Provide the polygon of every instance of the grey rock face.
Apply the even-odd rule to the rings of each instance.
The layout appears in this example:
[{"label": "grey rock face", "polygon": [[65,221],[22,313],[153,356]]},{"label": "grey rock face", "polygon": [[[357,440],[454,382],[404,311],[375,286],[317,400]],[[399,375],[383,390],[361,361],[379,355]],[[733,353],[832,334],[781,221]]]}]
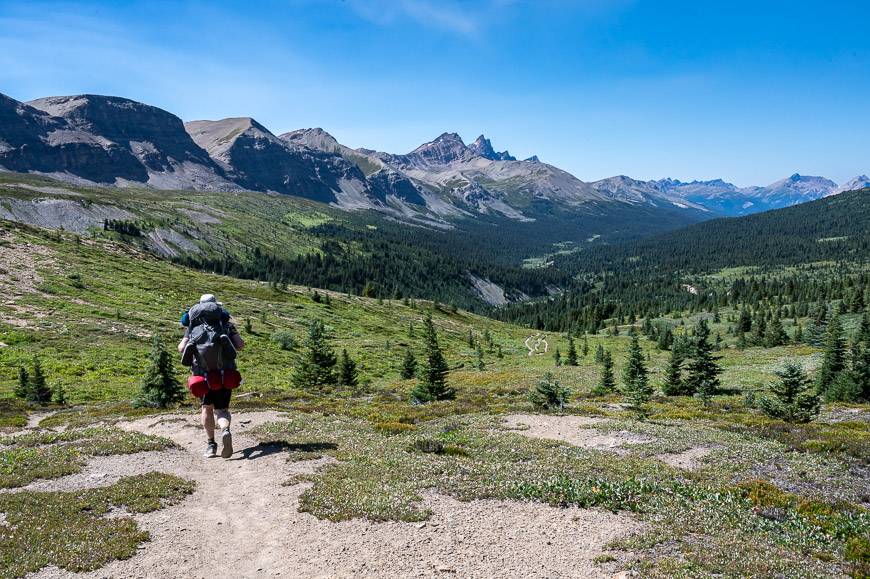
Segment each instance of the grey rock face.
[{"label": "grey rock face", "polygon": [[233,189],[237,187],[225,179],[221,168],[187,134],[180,119],[160,109],[122,98],[88,95],[43,98],[25,104],[0,94],[0,166],[13,171],[53,173],[105,184],[147,183],[160,188]]},{"label": "grey rock face", "polygon": [[92,181],[102,183],[114,183],[116,175],[133,180],[146,180],[146,173],[129,151],[110,141],[73,127],[65,120],[0,94],[0,166],[10,170],[22,172],[33,171],[52,173],[68,172]]},{"label": "grey rock face", "polygon": [[473,155],[477,155],[490,160],[516,161],[517,159],[510,155],[508,151],[496,152],[493,148],[489,139],[485,138],[485,135],[480,135],[472,144],[467,147],[468,152]]},{"label": "grey rock face", "polygon": [[231,118],[218,121],[193,121],[185,125],[193,140],[219,162],[233,181],[247,189],[259,191],[270,191],[297,196],[328,203],[338,203],[340,192],[370,193],[370,189],[360,169],[339,155],[301,146],[292,146],[276,136],[251,118]]}]

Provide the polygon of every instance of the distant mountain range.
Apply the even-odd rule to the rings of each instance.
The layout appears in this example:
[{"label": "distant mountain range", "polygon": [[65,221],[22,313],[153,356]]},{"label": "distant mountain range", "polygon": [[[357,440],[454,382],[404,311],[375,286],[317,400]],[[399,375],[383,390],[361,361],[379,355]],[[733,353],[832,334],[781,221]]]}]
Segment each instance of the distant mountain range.
[{"label": "distant mountain range", "polygon": [[741,188],[720,179],[705,181],[684,182],[672,179],[665,179],[654,181],[638,181],[624,176],[612,177],[591,183],[596,189],[637,202],[653,202],[663,196],[674,203],[684,202],[689,205],[700,207],[721,216],[743,215],[785,207],[818,199],[845,191],[858,190],[870,186],[870,179],[865,175],[860,175],[839,186],[835,182],[823,177],[795,174],[766,186],[753,186]]},{"label": "distant mountain range", "polygon": [[722,215],[738,215],[787,206],[870,185],[870,180],[864,174],[840,186],[826,178],[794,175],[767,186],[739,188],[722,180],[682,182],[677,180],[639,181],[622,175],[588,183],[533,156],[520,162],[507,151],[497,152],[483,134],[467,146],[456,133],[445,133],[403,155],[346,147],[322,129],[304,129],[276,135],[250,117],[183,123],[177,116],[158,108],[120,97],[89,95],[41,98],[24,104],[0,93],[0,168],[10,171],[39,173],[66,180],[116,186],[145,185],[159,189],[252,190],[298,196],[331,204],[347,210],[372,209],[406,221],[438,223],[487,215],[523,222],[554,214],[613,212],[627,205],[668,212],[669,217],[683,213],[686,222]]}]

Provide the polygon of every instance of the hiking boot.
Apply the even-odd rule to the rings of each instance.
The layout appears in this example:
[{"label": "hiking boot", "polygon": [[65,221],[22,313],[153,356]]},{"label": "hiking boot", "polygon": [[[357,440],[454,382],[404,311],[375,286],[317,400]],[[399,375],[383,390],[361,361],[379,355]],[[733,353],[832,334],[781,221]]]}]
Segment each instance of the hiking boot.
[{"label": "hiking boot", "polygon": [[209,441],[207,445],[204,455],[205,458],[213,458],[217,456],[217,443],[213,441]]},{"label": "hiking boot", "polygon": [[222,444],[221,457],[226,459],[232,456],[233,452],[232,440],[232,436],[229,428],[224,428],[221,434]]}]

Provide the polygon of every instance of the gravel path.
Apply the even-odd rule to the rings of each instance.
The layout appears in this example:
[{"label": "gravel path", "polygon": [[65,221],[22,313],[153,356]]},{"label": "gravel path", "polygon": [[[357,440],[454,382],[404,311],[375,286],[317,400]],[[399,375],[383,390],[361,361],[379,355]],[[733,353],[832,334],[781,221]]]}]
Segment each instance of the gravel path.
[{"label": "gravel path", "polygon": [[[177,505],[135,518],[152,537],[132,559],[112,563],[83,577],[417,577],[441,576],[472,577],[609,577],[620,571],[619,562],[596,565],[592,560],[611,541],[640,529],[640,525],[632,516],[574,508],[557,508],[535,503],[482,500],[465,503],[434,493],[423,496],[433,515],[426,523],[377,523],[361,519],[333,524],[298,511],[298,500],[306,485],[282,486],[289,476],[323,467],[329,460],[290,463],[280,452],[263,451],[246,432],[258,424],[281,418],[276,412],[255,412],[234,415],[234,456],[228,460],[202,458],[203,437],[194,415],[145,419],[120,425],[126,428],[169,437],[182,447],[178,450],[93,459],[82,473],[27,487],[58,490],[110,484],[122,476],[156,469],[197,481],[196,493]],[[72,576],[57,568],[47,568],[33,576],[41,578]]]}]

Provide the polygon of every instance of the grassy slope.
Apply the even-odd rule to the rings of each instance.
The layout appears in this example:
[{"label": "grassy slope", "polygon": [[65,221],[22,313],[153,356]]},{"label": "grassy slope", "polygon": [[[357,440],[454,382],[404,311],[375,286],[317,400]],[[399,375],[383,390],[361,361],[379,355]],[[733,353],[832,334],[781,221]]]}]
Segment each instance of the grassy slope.
[{"label": "grassy slope", "polygon": [[137,220],[148,221],[156,226],[169,227],[181,232],[189,232],[202,238],[196,243],[206,255],[216,255],[222,251],[241,258],[245,246],[259,246],[264,252],[284,258],[290,258],[316,250],[320,247],[319,241],[306,232],[307,228],[329,222],[350,222],[348,213],[324,205],[299,198],[248,192],[231,192],[161,191],[144,188],[106,188],[77,186],[35,176],[0,172],[0,204],[5,199],[33,200],[38,199],[67,199],[84,205],[95,204],[115,207],[132,213]]},{"label": "grassy slope", "polygon": [[[13,297],[0,303],[0,352],[0,392],[9,395],[14,385],[18,366],[29,362],[33,354],[41,354],[50,382],[63,384],[72,401],[130,398],[136,389],[142,373],[151,334],[160,333],[173,345],[181,335],[178,317],[202,292],[216,293],[234,315],[243,333],[244,319],[251,319],[253,332],[245,336],[249,346],[240,359],[249,390],[291,390],[290,375],[299,351],[283,351],[270,337],[277,330],[290,330],[300,342],[311,319],[323,318],[335,349],[345,348],[359,363],[369,391],[403,398],[413,384],[398,377],[398,368],[407,345],[421,354],[420,324],[429,303],[406,304],[331,293],[331,304],[316,303],[307,288],[290,287],[286,292],[270,289],[268,285],[188,270],[102,239],[76,242],[71,234],[58,234],[4,223],[2,239],[5,258],[0,258],[0,291]],[[599,342],[614,353],[618,371],[628,341],[623,337],[590,337],[590,354],[575,368],[553,368],[552,356],[530,356],[523,342],[533,331],[460,311],[454,313],[444,308],[435,311],[435,320],[448,361],[455,369],[450,378],[462,396],[517,401],[545,370],[552,370],[578,393],[590,390],[599,375],[591,356]],[[807,346],[789,346],[774,350],[724,351],[725,383],[739,387],[759,385],[772,378],[779,361],[785,357],[799,357],[812,363],[819,355]],[[479,341],[487,328],[505,355],[501,360],[492,352],[485,352],[486,371],[473,370],[477,357],[466,341],[469,329]],[[666,366],[667,355],[645,341],[654,377]],[[558,347],[564,355],[568,345],[563,335],[546,334],[551,352]],[[411,324],[417,330],[412,338],[408,335]]]}]

